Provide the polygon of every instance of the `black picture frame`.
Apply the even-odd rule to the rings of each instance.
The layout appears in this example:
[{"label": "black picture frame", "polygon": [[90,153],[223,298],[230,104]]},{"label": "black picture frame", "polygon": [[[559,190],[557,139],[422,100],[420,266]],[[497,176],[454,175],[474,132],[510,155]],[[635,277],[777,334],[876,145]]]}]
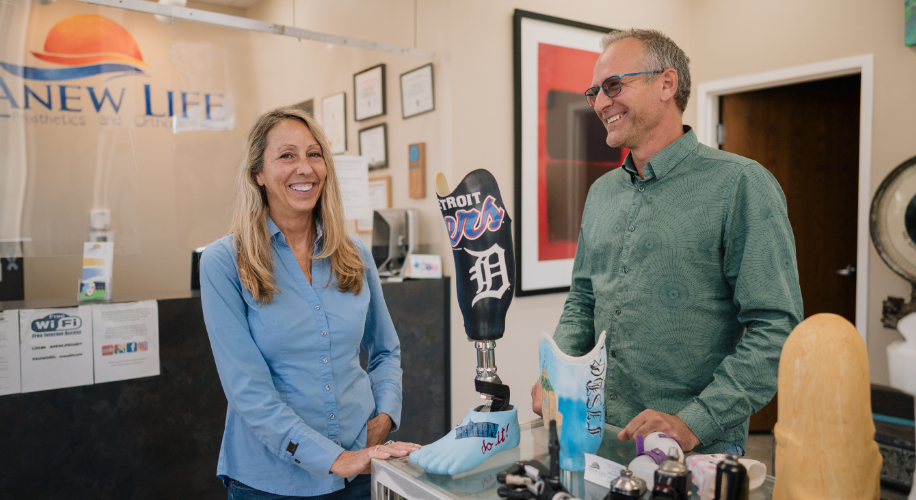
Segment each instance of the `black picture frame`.
[{"label": "black picture frame", "polygon": [[[527,252],[534,253],[532,249],[526,247],[525,233],[523,227],[526,220],[523,209],[526,199],[526,194],[523,189],[523,178],[526,166],[523,161],[523,120],[531,118],[523,115],[523,84],[522,80],[523,44],[523,20],[529,19],[606,34],[616,30],[612,28],[565,19],[518,9],[515,9],[513,19],[513,34],[514,144],[515,174],[514,178],[515,210],[515,228],[514,232],[516,257],[516,297],[568,292],[570,288],[569,284],[557,286],[547,285],[536,286],[529,285],[525,278],[526,270],[524,263]],[[548,276],[546,280],[569,283],[571,280],[571,258],[568,270],[564,276],[554,271],[555,276]],[[537,209],[532,215],[537,223]],[[538,196],[529,192],[528,196]],[[539,272],[536,268],[533,272]]]},{"label": "black picture frame", "polygon": [[[400,83],[402,119],[406,119],[410,118],[434,111],[435,107],[434,76],[434,70],[433,63],[430,62],[401,74],[399,78]],[[429,93],[431,101],[431,106],[427,109],[425,108],[421,111],[408,115],[405,106],[406,99],[404,93],[404,77],[422,70],[427,67],[429,67]]]},{"label": "black picture frame", "polygon": [[384,123],[379,124],[364,128],[359,130],[358,134],[359,146],[359,154],[364,156],[364,143],[363,138],[366,133],[375,131],[377,129],[381,129],[383,140],[384,159],[380,161],[370,162],[368,167],[370,171],[388,168],[389,165],[387,124]]},{"label": "black picture frame", "polygon": [[[381,63],[358,72],[354,74],[353,78],[354,84],[354,117],[355,121],[362,121],[381,116],[385,116],[387,112],[387,106],[386,69],[386,65]],[[362,107],[360,104],[365,94],[359,90],[359,81],[360,77],[367,78],[366,74],[380,68],[380,92],[381,108],[380,112],[367,111],[370,114],[360,115]]]}]

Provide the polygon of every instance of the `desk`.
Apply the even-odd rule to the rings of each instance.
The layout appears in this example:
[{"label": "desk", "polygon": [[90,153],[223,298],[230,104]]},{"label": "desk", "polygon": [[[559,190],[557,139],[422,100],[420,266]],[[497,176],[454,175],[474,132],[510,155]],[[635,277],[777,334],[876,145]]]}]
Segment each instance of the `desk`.
[{"label": "desk", "polygon": [[[548,434],[541,418],[520,424],[521,440],[517,448],[499,453],[471,471],[453,476],[429,474],[406,459],[372,460],[372,500],[389,500],[401,497],[413,500],[498,500],[496,474],[518,460],[537,460],[547,465],[548,451]],[[621,442],[615,438],[621,429],[606,424],[604,438],[596,455],[627,465],[636,455],[635,444],[631,442]],[[583,473],[563,471],[561,480],[573,496],[586,500],[603,500],[609,489],[583,480]],[[751,492],[750,500],[771,500],[774,478],[768,475],[763,486]],[[645,498],[651,498],[648,492]]]}]

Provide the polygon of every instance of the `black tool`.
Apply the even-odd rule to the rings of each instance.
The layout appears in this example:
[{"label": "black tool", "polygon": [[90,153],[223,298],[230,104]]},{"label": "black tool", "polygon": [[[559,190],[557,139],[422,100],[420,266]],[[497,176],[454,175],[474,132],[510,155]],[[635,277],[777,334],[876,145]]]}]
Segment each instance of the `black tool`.
[{"label": "black tool", "polygon": [[549,440],[548,446],[550,465],[549,469],[539,462],[535,461],[523,461],[517,462],[505,470],[498,473],[497,481],[500,485],[496,492],[500,497],[515,500],[575,500],[561,484],[559,476],[559,452],[560,448],[555,421],[550,421]]},{"label": "black tool", "polygon": [[715,500],[747,500],[749,496],[749,479],[747,469],[740,463],[736,454],[727,453],[725,457],[716,467],[715,488]]}]

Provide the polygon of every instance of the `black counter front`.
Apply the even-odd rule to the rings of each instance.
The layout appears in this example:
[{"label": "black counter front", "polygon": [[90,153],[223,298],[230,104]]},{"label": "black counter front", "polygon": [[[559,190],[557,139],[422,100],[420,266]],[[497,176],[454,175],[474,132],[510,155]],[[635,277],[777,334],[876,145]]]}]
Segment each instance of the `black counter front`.
[{"label": "black counter front", "polygon": [[[158,307],[161,375],[152,377],[0,397],[0,498],[81,498],[104,499],[225,498],[227,492],[215,475],[227,406],[215,366],[205,328],[199,295],[187,291],[166,296],[121,296],[115,302],[157,299]],[[383,291],[402,345],[402,364],[404,368],[404,403],[402,429],[391,437],[404,441],[431,442],[449,429],[449,279],[384,283]],[[75,306],[76,300],[0,302],[0,310]]]}]

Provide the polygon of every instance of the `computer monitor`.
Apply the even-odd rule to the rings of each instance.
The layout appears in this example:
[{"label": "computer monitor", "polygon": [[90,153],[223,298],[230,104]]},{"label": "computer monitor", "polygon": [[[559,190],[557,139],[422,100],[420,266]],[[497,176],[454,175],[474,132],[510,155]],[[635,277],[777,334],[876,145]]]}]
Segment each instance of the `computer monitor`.
[{"label": "computer monitor", "polygon": [[404,262],[408,256],[416,251],[418,212],[412,209],[386,209],[374,211],[373,216],[372,247],[372,256],[381,276],[392,276],[400,274]]}]

